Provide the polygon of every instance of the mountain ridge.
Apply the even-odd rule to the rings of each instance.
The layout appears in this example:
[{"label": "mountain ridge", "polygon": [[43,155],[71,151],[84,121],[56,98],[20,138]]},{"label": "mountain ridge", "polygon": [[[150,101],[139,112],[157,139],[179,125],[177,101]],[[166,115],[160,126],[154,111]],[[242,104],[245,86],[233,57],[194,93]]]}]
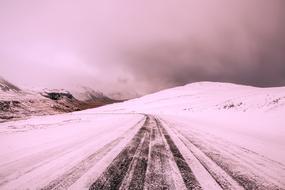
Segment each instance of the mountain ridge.
[{"label": "mountain ridge", "polygon": [[[281,109],[285,111],[285,87],[274,87],[264,88],[242,85],[229,83],[209,82],[197,82],[164,90],[138,98],[127,101],[120,104],[120,108],[127,111],[142,112],[166,112],[175,110],[178,112],[188,112],[217,111],[228,111],[246,112],[251,111],[266,112],[270,112]],[[113,109],[111,105],[107,107],[111,110]]]},{"label": "mountain ridge", "polygon": [[70,92],[66,90],[62,89],[48,89],[46,88],[42,90],[23,90],[9,82],[1,77],[0,80],[0,122],[4,122],[13,119],[20,119],[32,116],[45,115],[64,113],[69,112],[78,111],[86,109],[99,107],[104,105],[119,102],[107,97],[103,93],[99,93],[91,90],[87,91],[81,92],[82,94],[86,93],[88,97],[81,99],[76,97]]}]

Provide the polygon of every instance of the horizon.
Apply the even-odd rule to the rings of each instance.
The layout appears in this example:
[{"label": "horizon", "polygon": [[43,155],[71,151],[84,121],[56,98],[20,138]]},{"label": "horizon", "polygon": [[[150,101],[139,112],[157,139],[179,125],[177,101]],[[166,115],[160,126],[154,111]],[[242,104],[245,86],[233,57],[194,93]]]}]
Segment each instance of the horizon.
[{"label": "horizon", "polygon": [[138,95],[131,97],[123,97],[119,96],[122,94],[105,94],[104,92],[91,88],[84,86],[79,87],[75,89],[59,88],[45,88],[47,87],[39,88],[40,87],[34,88],[27,88],[15,85],[16,84],[11,83],[7,80],[1,76],[0,77],[0,86],[1,84],[1,80],[8,83],[8,84],[14,86],[12,87],[18,88],[23,91],[30,90],[36,92],[40,92],[51,91],[58,92],[59,90],[63,90],[66,92],[70,93],[77,99],[76,95],[83,94],[87,92],[92,93],[99,93],[106,97],[110,98],[114,100],[125,101],[143,97],[145,96],[154,94],[159,93],[165,90],[169,90],[190,85],[201,84],[199,85],[210,84],[217,84],[224,85],[224,84],[244,87],[248,87],[265,89],[280,88],[285,88],[285,84],[284,86],[274,86],[260,87],[252,85],[248,85],[231,82],[226,82],[206,81],[198,81],[181,85],[175,86],[168,88],[166,88],[148,93],[149,94]]}]

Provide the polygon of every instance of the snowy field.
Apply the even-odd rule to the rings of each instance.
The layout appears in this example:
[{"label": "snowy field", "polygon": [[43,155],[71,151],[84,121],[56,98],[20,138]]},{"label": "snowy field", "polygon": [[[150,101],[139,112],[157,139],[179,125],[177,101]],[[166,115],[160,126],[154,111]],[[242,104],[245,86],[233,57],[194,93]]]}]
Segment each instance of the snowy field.
[{"label": "snowy field", "polygon": [[126,115],[118,114],[114,115],[104,114],[99,115],[75,113],[76,114],[67,114],[55,116],[36,117],[28,120],[1,124],[0,141],[0,174],[1,178],[0,181],[1,189],[36,189],[51,185],[52,187],[53,180],[62,177],[68,171],[74,170],[76,172],[68,175],[70,175],[65,183],[71,186],[75,181],[80,184],[79,178],[83,174],[88,175],[86,170],[90,171],[91,180],[104,165],[110,163],[113,158],[128,141],[137,131],[141,125],[142,115]]},{"label": "snowy field", "polygon": [[100,108],[60,115],[35,117],[26,120],[0,123],[0,189],[211,189],[262,189],[266,190],[285,189],[285,88],[258,88],[222,83],[211,83],[205,82],[192,84],[163,91],[125,102],[106,106]]}]

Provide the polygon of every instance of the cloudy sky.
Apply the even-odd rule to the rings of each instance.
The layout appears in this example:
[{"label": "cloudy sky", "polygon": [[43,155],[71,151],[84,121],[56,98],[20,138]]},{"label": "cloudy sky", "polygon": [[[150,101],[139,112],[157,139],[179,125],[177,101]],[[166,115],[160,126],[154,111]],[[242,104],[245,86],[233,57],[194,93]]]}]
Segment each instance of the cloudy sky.
[{"label": "cloudy sky", "polygon": [[59,88],[75,88],[79,86],[89,86],[107,93],[123,92],[125,96],[134,96],[156,91],[162,89],[197,81],[219,81],[239,83],[265,87],[285,85],[285,0],[142,0],[0,0],[0,75],[19,86]]}]

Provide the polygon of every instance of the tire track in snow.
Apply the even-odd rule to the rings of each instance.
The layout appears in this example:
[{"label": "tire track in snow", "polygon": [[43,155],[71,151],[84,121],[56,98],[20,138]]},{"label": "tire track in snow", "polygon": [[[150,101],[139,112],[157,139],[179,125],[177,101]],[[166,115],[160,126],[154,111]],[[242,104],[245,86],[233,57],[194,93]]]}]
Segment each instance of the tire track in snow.
[{"label": "tire track in snow", "polygon": [[[40,173],[47,165],[52,164],[58,162],[58,159],[64,158],[67,155],[71,154],[75,151],[84,148],[88,145],[93,143],[93,141],[98,136],[90,135],[89,134],[88,138],[83,138],[72,143],[57,147],[41,151],[40,153],[36,153],[29,155],[23,159],[16,160],[0,166],[1,171],[7,167],[7,173],[11,175],[0,175],[0,189],[18,189],[23,188],[17,184],[19,180],[22,180],[22,178],[27,178],[23,180],[28,181],[30,176],[31,180],[33,178],[32,173]],[[102,148],[99,146],[95,153],[88,151],[89,155],[86,156],[81,159],[76,159],[77,161],[71,164],[67,163],[68,166],[66,171],[61,172],[53,178],[51,178],[47,182],[41,179],[39,180],[44,182],[38,185],[37,189],[67,189],[71,185],[83,175],[91,168],[95,165],[97,161],[101,160],[107,154],[123,141],[132,137],[135,131],[139,129],[145,121],[145,117],[143,117],[126,131],[123,135],[118,137],[114,140],[112,139],[105,143],[100,143]],[[17,172],[9,171],[9,167],[19,168]],[[30,189],[29,185],[28,183],[24,189]]]},{"label": "tire track in snow", "polygon": [[[145,123],[128,145],[124,148],[108,167],[98,179],[91,185],[90,190],[96,190],[119,189],[122,183],[124,178],[127,174],[129,168],[132,162],[135,155],[139,155],[141,150],[145,148],[145,146],[148,147],[147,142],[149,138],[150,128],[149,130],[148,124],[150,120],[148,116],[145,122]],[[138,186],[143,186],[139,184],[138,184]],[[143,180],[140,182],[143,183]],[[146,166],[145,169],[146,171]]]},{"label": "tire track in snow", "polygon": [[[243,165],[247,163],[242,160],[243,159],[238,160],[239,155],[232,155],[228,157],[227,158],[227,153],[225,153],[213,150],[213,151],[206,148],[204,146],[193,141],[189,138],[186,139],[199,149],[209,158],[213,161],[229,175],[241,185],[245,189],[252,189],[269,190],[267,189],[274,190],[285,189],[283,186],[283,188],[273,183],[273,181],[269,180],[268,179],[263,177],[264,173],[259,173],[263,171],[260,171],[256,172],[252,169],[255,165],[255,163],[251,163],[253,164],[249,166]],[[236,159],[232,157],[236,157],[237,159]]]},{"label": "tire track in snow", "polygon": [[146,179],[144,185],[144,189],[175,189],[174,182],[172,178],[172,169],[170,163],[169,157],[169,153],[167,150],[167,146],[163,140],[163,136],[156,122],[153,118],[152,123],[153,121],[153,126],[151,132],[151,136],[150,151],[148,157],[148,162],[146,175]]},{"label": "tire track in snow", "polygon": [[123,137],[119,138],[118,138],[107,144],[100,149],[83,160],[78,164],[65,173],[60,177],[51,182],[47,185],[44,187],[40,189],[44,190],[51,190],[66,189],[82,176],[85,173],[97,162],[102,158],[115,146],[119,143],[122,138]]},{"label": "tire track in snow", "polygon": [[[147,116],[145,124],[138,132],[131,141],[119,154],[95,182],[90,186],[90,190],[125,189],[134,189],[138,190],[143,189],[177,189],[184,187],[183,189],[201,189],[199,183],[193,174],[190,168],[187,164],[184,158],[160,122],[151,116]],[[180,180],[182,184],[175,186],[175,183]],[[171,164],[172,162],[176,164],[175,169]],[[174,172],[175,170],[179,172]]]},{"label": "tire track in snow", "polygon": [[199,183],[193,173],[191,169],[188,165],[186,161],[176,145],[175,144],[166,130],[162,125],[159,120],[156,120],[157,124],[161,130],[167,142],[174,157],[176,163],[182,176],[184,182],[188,190],[189,189],[201,189],[201,187]]},{"label": "tire track in snow", "polygon": [[[185,137],[183,136],[178,135],[179,140],[184,144],[197,159],[201,164],[214,179],[220,186],[222,189],[227,190],[236,190],[243,189],[243,187],[239,185],[239,183],[234,180],[228,173],[221,168],[212,160],[208,157],[198,148],[185,139]],[[202,180],[204,179],[199,179]]]},{"label": "tire track in snow", "polygon": [[[224,189],[243,189],[280,190],[285,188],[282,184],[282,180],[280,183],[275,183],[275,180],[271,180],[267,178],[261,177],[265,174],[251,170],[258,162],[259,166],[262,163],[269,166],[268,160],[263,157],[259,155],[254,157],[257,159],[255,164],[254,162],[249,166],[243,165],[247,163],[243,160],[247,158],[253,154],[247,155],[253,152],[248,152],[245,154],[244,150],[240,148],[239,152],[243,152],[243,154],[235,155],[237,147],[236,146],[234,152],[230,149],[225,150],[225,148],[229,146],[228,144],[224,144],[221,148],[222,152],[217,151],[214,147],[219,145],[206,143],[208,139],[197,139],[198,134],[192,134],[183,132],[179,130],[174,126],[168,125],[171,130],[185,145],[208,171],[212,176],[220,185]],[[232,157],[228,157],[230,152]],[[276,163],[272,164],[276,166]],[[270,168],[266,169],[269,170]],[[281,168],[278,169],[282,170]]]},{"label": "tire track in snow", "polygon": [[[282,164],[257,153],[246,148],[232,143],[225,140],[204,132],[197,129],[192,129],[187,133],[185,133],[192,142],[209,152],[211,152],[212,156],[221,161],[225,163],[236,172],[233,173],[239,173],[241,180],[246,181],[254,181],[255,184],[260,184],[265,189],[278,189],[277,186],[285,186],[285,166]],[[247,188],[255,188],[253,185]],[[231,167],[235,164],[235,168]],[[280,174],[277,177],[276,173]]]},{"label": "tire track in snow", "polygon": [[[245,189],[254,189],[269,190],[267,189],[274,190],[285,189],[283,185],[283,189],[280,184],[282,182],[281,180],[279,184],[274,181],[268,177],[262,177],[265,175],[260,171],[256,171],[256,163],[252,162],[251,166],[246,164],[247,161],[243,161],[243,159],[240,159],[240,156],[234,154],[230,155],[226,152],[232,150],[223,151],[221,152],[215,149],[211,149],[210,146],[207,146],[196,141],[192,138],[186,137],[187,140],[200,150],[210,159],[214,162],[221,168],[230,176],[235,180]],[[268,165],[267,162],[263,164]],[[257,163],[260,160],[256,160]]]},{"label": "tire track in snow", "polygon": [[40,189],[46,190],[50,190],[67,189],[86,173],[90,169],[98,162],[106,156],[112,150],[126,138],[130,135],[129,133],[142,124],[145,123],[146,117],[143,117],[143,118],[130,128],[126,134],[117,138],[105,145],[94,153],[90,155],[71,168],[60,176],[46,185],[42,188]]}]

